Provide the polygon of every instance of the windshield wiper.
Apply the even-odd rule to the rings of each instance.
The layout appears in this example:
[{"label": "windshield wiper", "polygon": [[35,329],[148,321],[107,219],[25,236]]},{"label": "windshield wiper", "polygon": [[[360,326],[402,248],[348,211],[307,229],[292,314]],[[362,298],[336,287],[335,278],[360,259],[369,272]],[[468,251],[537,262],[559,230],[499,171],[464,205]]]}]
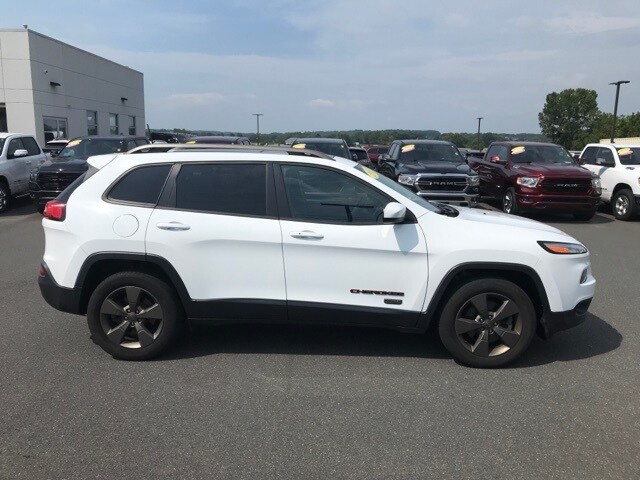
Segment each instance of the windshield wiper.
[{"label": "windshield wiper", "polygon": [[459,211],[453,207],[447,204],[440,202],[434,202],[434,205],[438,208],[438,212],[439,214],[451,217],[456,217],[459,215]]}]

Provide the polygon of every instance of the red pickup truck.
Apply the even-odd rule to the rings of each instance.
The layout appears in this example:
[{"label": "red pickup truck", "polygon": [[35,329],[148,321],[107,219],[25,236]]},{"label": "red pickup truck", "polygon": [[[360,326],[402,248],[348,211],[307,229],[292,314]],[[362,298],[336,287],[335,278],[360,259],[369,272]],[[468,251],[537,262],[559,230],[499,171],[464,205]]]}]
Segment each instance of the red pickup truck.
[{"label": "red pickup truck", "polygon": [[483,158],[468,157],[468,164],[480,177],[480,196],[501,200],[503,211],[510,214],[517,214],[527,212],[543,212],[570,213],[580,220],[589,220],[594,216],[600,199],[601,190],[600,179],[585,168],[581,167],[563,147],[555,144],[527,142],[493,142]]}]

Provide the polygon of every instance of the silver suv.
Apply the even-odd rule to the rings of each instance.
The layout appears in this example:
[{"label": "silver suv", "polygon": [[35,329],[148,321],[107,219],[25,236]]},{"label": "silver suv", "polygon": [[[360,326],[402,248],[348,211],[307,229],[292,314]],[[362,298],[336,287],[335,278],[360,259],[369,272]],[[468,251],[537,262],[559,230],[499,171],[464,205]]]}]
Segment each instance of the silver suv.
[{"label": "silver suv", "polygon": [[13,133],[0,133],[0,214],[8,208],[9,198],[29,193],[29,178],[30,172],[33,168],[38,166],[46,160],[45,155],[35,139],[32,135]]}]

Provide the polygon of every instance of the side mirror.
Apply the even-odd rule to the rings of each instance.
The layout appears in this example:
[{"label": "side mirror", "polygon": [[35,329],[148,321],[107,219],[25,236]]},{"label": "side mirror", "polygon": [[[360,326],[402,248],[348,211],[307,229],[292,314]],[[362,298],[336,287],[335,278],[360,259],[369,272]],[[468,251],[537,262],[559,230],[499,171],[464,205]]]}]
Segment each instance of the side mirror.
[{"label": "side mirror", "polygon": [[492,163],[501,164],[507,163],[506,162],[502,160],[499,156],[495,155],[491,157],[490,160]]},{"label": "side mirror", "polygon": [[582,166],[583,165],[586,163],[586,158],[582,157],[579,157],[576,159],[578,164]]},{"label": "side mirror", "polygon": [[49,152],[50,156],[53,157],[57,157],[59,152],[60,151],[53,150]]},{"label": "side mirror", "polygon": [[394,224],[403,222],[405,218],[406,214],[406,207],[398,202],[389,202],[385,207],[383,211],[383,223],[390,223]]},{"label": "side mirror", "polygon": [[357,162],[359,159],[357,154],[354,153],[351,155],[352,159],[353,160]]},{"label": "side mirror", "polygon": [[29,155],[28,151],[25,149],[18,149],[14,152],[12,157],[15,158],[24,157]]}]

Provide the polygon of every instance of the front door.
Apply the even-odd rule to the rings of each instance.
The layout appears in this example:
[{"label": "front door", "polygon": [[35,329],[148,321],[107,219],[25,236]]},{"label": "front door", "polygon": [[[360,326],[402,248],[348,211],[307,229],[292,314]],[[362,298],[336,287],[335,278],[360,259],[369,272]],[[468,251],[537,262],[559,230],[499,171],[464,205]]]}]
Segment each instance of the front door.
[{"label": "front door", "polygon": [[327,167],[293,164],[281,164],[277,178],[289,318],[294,321],[358,324],[375,324],[412,326],[416,324],[425,297],[428,275],[428,262],[425,238],[418,224],[409,222],[395,225],[382,223],[382,210],[392,199],[372,186],[345,172]]}]

